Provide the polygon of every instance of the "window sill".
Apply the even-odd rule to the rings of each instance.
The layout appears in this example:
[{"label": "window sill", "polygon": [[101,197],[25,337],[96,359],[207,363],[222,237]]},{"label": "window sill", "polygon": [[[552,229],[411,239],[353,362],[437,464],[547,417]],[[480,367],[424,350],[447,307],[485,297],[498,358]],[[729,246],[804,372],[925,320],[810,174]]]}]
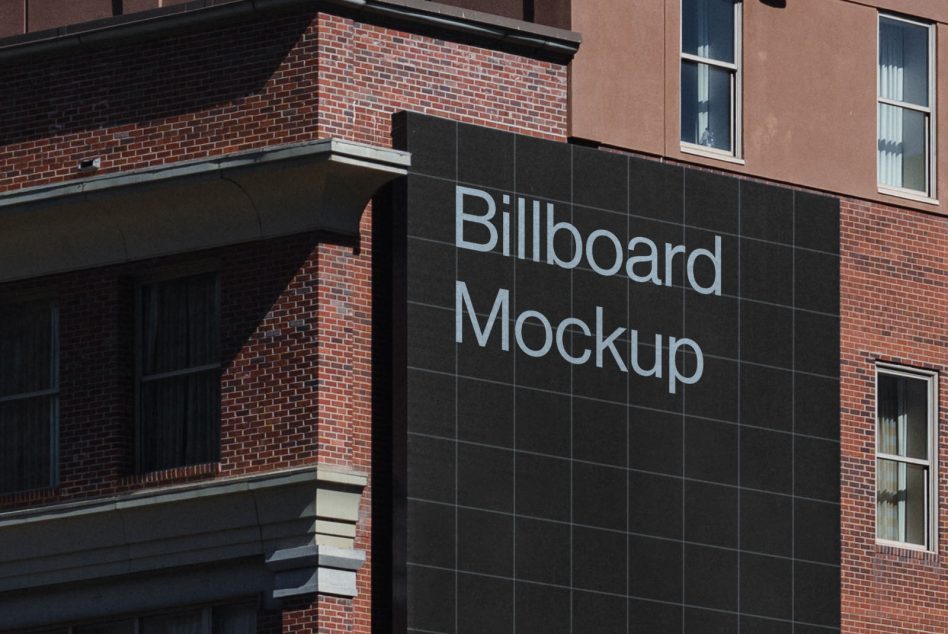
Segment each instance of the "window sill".
[{"label": "window sill", "polygon": [[903,558],[931,561],[935,561],[938,557],[938,553],[923,546],[914,545],[907,543],[877,539],[876,542],[876,550],[878,554],[893,555]]},{"label": "window sill", "polygon": [[133,474],[121,479],[121,485],[143,485],[148,486],[152,485],[185,482],[202,478],[218,476],[221,472],[221,466],[220,461],[184,466],[161,470]]},{"label": "window sill", "polygon": [[908,190],[878,186],[878,193],[889,196],[891,196],[931,205],[940,205],[940,201],[920,193],[914,193]]},{"label": "window sill", "polygon": [[735,156],[731,154],[706,149],[701,146],[681,143],[680,150],[683,153],[726,162],[735,164],[744,165],[745,163],[744,159]]},{"label": "window sill", "polygon": [[44,503],[55,498],[60,490],[56,487],[46,487],[42,488],[19,491],[11,491],[0,494],[0,508],[15,507],[26,505],[31,506]]}]

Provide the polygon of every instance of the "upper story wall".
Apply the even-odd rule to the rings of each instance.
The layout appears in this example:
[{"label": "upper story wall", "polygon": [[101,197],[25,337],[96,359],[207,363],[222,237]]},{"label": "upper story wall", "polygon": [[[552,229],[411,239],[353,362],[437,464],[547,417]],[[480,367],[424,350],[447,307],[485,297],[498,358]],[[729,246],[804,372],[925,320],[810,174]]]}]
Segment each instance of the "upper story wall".
[{"label": "upper story wall", "polygon": [[[738,98],[742,112],[740,162],[709,159],[680,151],[680,0],[572,0],[572,28],[582,33],[584,42],[571,67],[571,136],[604,144],[852,196],[943,213],[948,211],[948,203],[922,203],[879,193],[877,183],[877,17],[880,11],[894,11],[935,24],[935,68],[948,68],[948,3],[932,0],[743,0],[741,71],[743,86]],[[948,138],[939,135],[936,146],[937,167],[935,198],[944,198],[948,180]],[[934,121],[943,130],[948,106],[948,82],[936,82]]]},{"label": "upper story wall", "polygon": [[[227,4],[227,0],[0,0],[0,37],[31,33],[90,21],[180,5],[189,5],[181,9],[202,8],[206,5]],[[570,16],[570,0],[447,0],[443,4],[561,28],[569,28]],[[408,4],[418,6],[431,0],[409,0]]]}]

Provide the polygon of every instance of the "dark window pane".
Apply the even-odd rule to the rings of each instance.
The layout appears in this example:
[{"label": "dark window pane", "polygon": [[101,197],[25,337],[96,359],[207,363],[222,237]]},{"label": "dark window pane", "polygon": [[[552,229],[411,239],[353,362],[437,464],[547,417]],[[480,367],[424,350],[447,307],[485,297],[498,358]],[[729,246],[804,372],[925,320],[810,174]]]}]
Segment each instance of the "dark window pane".
[{"label": "dark window pane", "polygon": [[0,493],[4,492],[21,491],[51,486],[51,426],[54,397],[39,397],[0,403]]},{"label": "dark window pane", "polygon": [[735,24],[734,13],[734,0],[682,0],[682,48],[683,52],[730,63],[734,63],[734,28]]},{"label": "dark window pane", "polygon": [[879,73],[880,97],[925,106],[929,106],[929,29],[924,26],[886,18],[880,18]]},{"label": "dark window pane", "polygon": [[217,460],[219,456],[219,371],[213,370],[204,372],[158,380],[143,382],[141,386],[140,403],[142,469],[147,471],[171,468],[178,466],[203,463]]},{"label": "dark window pane", "polygon": [[900,376],[880,374],[878,378],[877,412],[878,436],[878,452],[886,454],[909,457],[924,460],[928,460],[928,429],[929,423],[928,400],[928,384],[926,380]]},{"label": "dark window pane", "polygon": [[251,604],[227,606],[215,607],[213,613],[213,634],[256,634],[257,613],[256,606]]},{"label": "dark window pane", "polygon": [[124,621],[78,626],[73,629],[74,634],[135,634],[135,620],[124,620]]},{"label": "dark window pane", "polygon": [[[219,316],[217,276],[210,274],[169,281],[143,287],[141,293],[141,351],[142,374],[139,397],[140,437],[140,469],[147,471],[202,463],[218,460],[220,374],[218,369],[187,372],[194,369],[219,363]],[[164,373],[182,373],[168,376]]]},{"label": "dark window pane", "polygon": [[154,616],[141,619],[141,634],[204,634],[203,621],[203,615],[201,610],[165,616]]},{"label": "dark window pane", "polygon": [[204,275],[144,286],[141,292],[142,324],[142,373],[148,375],[216,363],[219,359],[217,285],[216,275]]},{"label": "dark window pane", "polygon": [[38,302],[0,307],[0,397],[46,390],[54,387],[53,348],[53,326],[54,312],[49,302]]},{"label": "dark window pane", "polygon": [[731,71],[706,65],[684,61],[681,70],[681,119],[682,141],[727,151],[731,151],[731,116],[732,108]]}]

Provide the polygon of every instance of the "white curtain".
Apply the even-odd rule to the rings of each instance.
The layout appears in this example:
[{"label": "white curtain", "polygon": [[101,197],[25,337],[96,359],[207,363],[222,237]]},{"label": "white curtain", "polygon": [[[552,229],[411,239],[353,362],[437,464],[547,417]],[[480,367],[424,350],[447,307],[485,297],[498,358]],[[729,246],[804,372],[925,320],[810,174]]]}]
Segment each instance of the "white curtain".
[{"label": "white curtain", "polygon": [[[904,151],[903,128],[903,108],[880,103],[879,110],[879,155],[878,166],[880,183],[896,187],[903,187],[903,159]],[[885,98],[902,102],[905,69],[903,33],[902,29],[882,22],[880,26],[880,54],[879,69],[880,95]]]},{"label": "white curtain", "polygon": [[[710,127],[710,66],[703,64],[697,64],[697,129],[695,137],[700,145],[714,147],[713,133]],[[696,26],[697,38],[697,55],[706,58],[710,58],[710,28],[707,2],[697,2]]]},{"label": "white curtain", "polygon": [[[877,533],[880,538],[895,541],[905,541],[906,483],[906,464],[899,462],[880,459],[877,472],[878,509],[877,518]],[[878,435],[878,452],[893,455],[899,455],[906,445],[907,423],[907,413],[905,407],[904,380],[891,380],[880,381],[878,403],[879,430]]]}]

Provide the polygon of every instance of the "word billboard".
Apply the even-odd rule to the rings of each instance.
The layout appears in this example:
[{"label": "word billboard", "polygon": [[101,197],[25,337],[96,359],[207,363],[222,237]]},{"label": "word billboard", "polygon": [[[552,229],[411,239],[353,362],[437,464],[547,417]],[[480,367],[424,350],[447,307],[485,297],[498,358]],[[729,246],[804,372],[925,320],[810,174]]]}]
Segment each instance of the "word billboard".
[{"label": "word billboard", "polygon": [[390,442],[378,444],[391,454],[392,588],[375,594],[394,597],[395,631],[448,633],[689,632],[825,632],[839,629],[839,426],[839,217],[837,200],[749,180],[402,112],[394,121],[396,146],[412,153],[412,168],[375,215],[378,254],[392,252],[392,266],[376,267],[391,279],[375,300],[386,314],[378,346],[392,372],[380,372],[380,393],[391,399],[378,411],[377,429],[392,431]]},{"label": "word billboard", "polygon": [[[553,203],[547,203],[545,226],[541,220],[540,201],[533,201],[531,260],[566,269],[574,269],[584,260],[595,273],[607,277],[625,271],[631,281],[672,286],[675,255],[688,253],[685,246],[665,243],[664,257],[660,259],[658,246],[646,236],[635,236],[628,241],[628,260],[623,242],[608,229],[596,229],[585,241],[578,229],[565,219],[557,221]],[[609,353],[619,371],[628,372],[630,367],[639,375],[662,378],[662,355],[655,352],[653,366],[644,370],[639,363],[638,330],[629,329],[630,344],[627,364],[615,344],[626,331],[624,327],[613,329],[605,337],[603,307],[596,306],[595,336],[587,323],[575,317],[565,317],[555,329],[556,350],[566,362],[579,365],[587,363],[593,355],[590,348],[584,348],[576,355],[567,352],[564,341],[567,334],[594,338],[595,366],[603,368],[605,352]],[[497,246],[499,232],[492,222],[496,215],[496,205],[491,195],[484,191],[457,185],[455,207],[456,247],[475,251],[490,252]],[[509,351],[509,289],[499,288],[483,327],[478,321],[466,282],[456,280],[456,343],[463,343],[464,319],[461,313],[466,311],[480,346],[486,346],[496,319],[500,318],[501,346],[504,351]],[[698,381],[703,373],[704,361],[700,347],[692,339],[668,337],[668,392],[675,394],[678,383],[692,384]],[[714,253],[704,249],[696,249],[687,256],[687,278],[689,286],[699,293],[721,295],[721,236],[714,236]],[[545,314],[534,310],[524,310],[515,321],[515,338],[519,349],[530,357],[543,357],[553,346],[554,330]],[[525,199],[518,196],[516,235],[518,260],[528,258]],[[539,348],[533,349],[524,342],[523,328],[529,319],[543,328],[543,337]],[[700,258],[707,258],[713,268],[713,283],[706,288],[696,281],[696,264]],[[696,360],[695,372],[686,376],[679,371],[677,361],[680,348],[693,353]],[[502,255],[511,257],[510,212],[504,211],[502,217]],[[488,238],[482,242],[466,238],[469,224],[485,230]],[[466,206],[466,198],[474,198],[487,203],[483,213],[470,213]],[[558,255],[556,237],[559,232],[567,234],[569,256]],[[606,267],[597,258],[596,241],[606,242]],[[663,335],[655,334],[654,351],[662,350]],[[510,195],[503,194],[504,205],[510,203]]]}]

